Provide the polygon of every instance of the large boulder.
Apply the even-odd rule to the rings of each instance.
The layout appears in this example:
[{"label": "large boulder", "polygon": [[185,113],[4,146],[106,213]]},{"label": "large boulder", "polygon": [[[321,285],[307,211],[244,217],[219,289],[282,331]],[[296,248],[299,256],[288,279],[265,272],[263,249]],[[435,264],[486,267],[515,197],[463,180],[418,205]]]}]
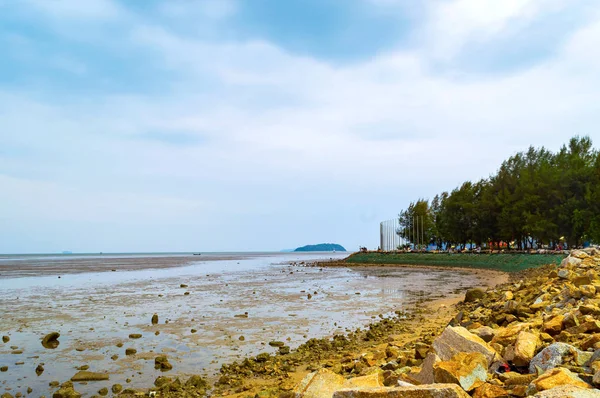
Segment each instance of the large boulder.
[{"label": "large boulder", "polygon": [[333,398],[469,398],[471,397],[456,384],[432,384],[434,385],[411,386],[387,388],[351,389],[345,389],[337,391],[333,394]]},{"label": "large boulder", "polygon": [[557,342],[550,345],[538,353],[529,363],[529,369],[530,373],[536,373],[538,368],[542,371],[554,368],[562,364],[566,356],[577,356],[581,351],[569,344]]},{"label": "large boulder", "polygon": [[507,391],[505,391],[502,387],[488,383],[484,383],[476,389],[474,391],[472,395],[473,398],[508,398],[510,397]]},{"label": "large boulder", "polygon": [[412,375],[410,376],[417,381],[422,384],[430,384],[434,383],[434,368],[435,364],[441,361],[439,357],[434,353],[429,353],[422,363],[421,370],[418,374]]},{"label": "large boulder", "polygon": [[532,397],[537,398],[600,398],[600,391],[593,389],[588,389],[574,386],[564,385],[540,392],[537,393]]},{"label": "large boulder", "polygon": [[344,377],[327,369],[319,369],[319,370],[308,375],[293,389],[294,398],[331,398],[334,392],[341,389],[345,381]]},{"label": "large boulder", "polygon": [[460,385],[466,391],[470,391],[482,385],[487,379],[487,371],[488,365],[486,357],[477,351],[472,353],[459,353],[448,361],[442,361],[434,365],[434,381],[437,383],[452,383]]},{"label": "large boulder", "polygon": [[536,379],[531,382],[537,391],[542,391],[565,385],[574,386],[584,388],[592,388],[590,386],[569,370],[565,368],[556,368],[547,371]]},{"label": "large boulder", "polygon": [[465,353],[478,352],[484,355],[489,366],[498,356],[495,350],[482,339],[471,333],[465,328],[458,326],[448,326],[434,342],[433,345],[434,350],[441,360],[446,361],[451,359],[458,353]]},{"label": "large boulder", "polygon": [[528,366],[535,354],[536,349],[539,344],[539,339],[537,335],[526,331],[521,331],[517,337],[514,350],[514,356],[513,363],[517,366]]}]

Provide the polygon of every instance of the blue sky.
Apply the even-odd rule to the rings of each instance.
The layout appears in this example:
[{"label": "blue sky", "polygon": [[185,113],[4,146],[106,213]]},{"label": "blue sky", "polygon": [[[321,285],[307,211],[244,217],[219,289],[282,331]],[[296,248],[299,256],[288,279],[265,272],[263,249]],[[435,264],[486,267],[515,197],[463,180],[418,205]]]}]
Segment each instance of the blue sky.
[{"label": "blue sky", "polygon": [[69,0],[0,0],[0,187],[0,253],[33,252],[279,250],[319,242],[336,242],[355,250],[359,245],[378,246],[378,221],[394,217],[411,200],[454,188],[464,180],[482,178],[493,172],[504,158],[532,144],[555,149],[575,134],[589,135],[598,146],[600,113],[600,4],[596,1],[534,0],[287,0],[176,0],[168,1]]}]

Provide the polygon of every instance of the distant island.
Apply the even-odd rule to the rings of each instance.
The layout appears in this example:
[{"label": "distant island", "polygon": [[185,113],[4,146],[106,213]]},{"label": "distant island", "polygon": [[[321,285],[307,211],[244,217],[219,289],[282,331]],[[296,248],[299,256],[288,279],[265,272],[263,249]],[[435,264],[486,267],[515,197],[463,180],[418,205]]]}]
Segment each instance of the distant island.
[{"label": "distant island", "polygon": [[308,245],[301,247],[297,248],[293,251],[298,252],[306,252],[319,251],[319,252],[336,251],[345,252],[346,250],[344,247],[338,244],[326,243],[312,245]]}]

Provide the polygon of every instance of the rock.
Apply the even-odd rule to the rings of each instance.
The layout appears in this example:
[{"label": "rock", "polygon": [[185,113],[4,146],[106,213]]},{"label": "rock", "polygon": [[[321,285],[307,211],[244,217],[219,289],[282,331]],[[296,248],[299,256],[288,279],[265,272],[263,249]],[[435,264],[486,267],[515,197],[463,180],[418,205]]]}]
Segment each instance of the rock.
[{"label": "rock", "polygon": [[129,334],[129,338],[134,339],[138,339],[142,337],[142,334],[136,333],[132,333],[134,334]]},{"label": "rock", "polygon": [[434,368],[435,364],[439,362],[440,358],[434,353],[429,353],[423,362],[421,367],[421,371],[417,374],[411,376],[415,379],[415,380],[422,384],[430,384],[434,383]]},{"label": "rock", "polygon": [[134,348],[127,348],[125,351],[125,353],[127,356],[136,354],[137,352],[138,351]]},{"label": "rock", "polygon": [[485,326],[480,327],[475,329],[471,329],[470,332],[476,335],[486,342],[488,343],[491,342],[495,335],[496,331],[490,327],[486,326]]},{"label": "rock", "polygon": [[600,398],[600,391],[591,389],[587,389],[579,387],[566,385],[557,387],[537,393],[532,397],[537,398]]},{"label": "rock", "polygon": [[74,390],[72,382],[66,382],[61,385],[60,389],[53,394],[53,398],[79,398],[83,395]]},{"label": "rock", "polygon": [[567,269],[562,269],[558,271],[558,277],[562,279],[569,279],[571,272]]},{"label": "rock", "polygon": [[517,337],[514,350],[514,356],[513,363],[517,366],[528,366],[535,354],[536,349],[539,344],[539,340],[538,336],[529,332],[521,331]]},{"label": "rock", "polygon": [[469,302],[473,302],[479,300],[480,300],[486,297],[486,292],[483,290],[479,288],[474,288],[476,289],[470,289],[466,292],[464,302],[468,303]]},{"label": "rock", "polygon": [[38,377],[39,376],[44,372],[44,367],[40,364],[38,364],[38,365],[35,370],[35,371]]},{"label": "rock", "polygon": [[600,384],[600,370],[599,370],[594,373],[594,375],[592,381],[594,385],[599,386]]},{"label": "rock", "polygon": [[120,393],[123,389],[122,385],[120,384],[115,384],[111,387],[111,391],[115,394],[116,394]]},{"label": "rock", "polygon": [[102,396],[104,396],[108,395],[108,388],[104,387],[99,390],[98,389],[98,394]]},{"label": "rock", "polygon": [[562,260],[560,266],[561,267],[577,266],[581,264],[582,260],[579,259],[574,257],[569,256]]},{"label": "rock", "polygon": [[180,284],[180,288],[186,288],[189,286],[186,284]]},{"label": "rock", "polygon": [[186,381],[185,386],[189,388],[192,387],[196,389],[204,389],[208,387],[208,383],[205,379],[198,375],[193,375]]},{"label": "rock", "polygon": [[286,344],[284,342],[280,341],[272,341],[268,343],[268,344],[273,347],[282,347]]},{"label": "rock", "polygon": [[167,371],[172,369],[174,367],[168,362],[168,358],[165,356],[159,356],[155,358],[155,367],[156,369],[160,369],[162,371]]},{"label": "rock", "polygon": [[10,341],[10,337],[6,335],[2,336],[2,339],[3,343],[8,343]]},{"label": "rock", "polygon": [[48,334],[42,339],[42,345],[46,348],[50,349],[54,349],[58,347],[59,343],[58,339],[61,335],[57,332],[52,332]]},{"label": "rock", "polygon": [[565,317],[560,314],[553,317],[549,320],[543,324],[543,328],[544,332],[549,333],[547,334],[553,335],[557,334],[561,332],[563,328],[563,322]]},{"label": "rock", "polygon": [[569,370],[565,368],[555,368],[547,371],[536,379],[532,381],[532,385],[534,385],[537,391],[541,391],[548,390],[561,385],[570,385],[585,388],[590,388],[590,386]]},{"label": "rock", "polygon": [[514,295],[513,292],[509,291],[505,291],[503,294],[503,301],[507,301],[512,300],[514,299]]},{"label": "rock", "polygon": [[[384,387],[376,388],[358,388],[344,389],[337,391],[333,394],[333,398],[469,398],[469,395],[464,392],[460,387],[454,384],[433,384],[435,385],[408,386],[388,388]],[[318,397],[325,397],[324,394]]]},{"label": "rock", "polygon": [[284,346],[279,348],[278,353],[281,355],[286,355],[290,353],[290,347],[288,346]]},{"label": "rock", "polygon": [[104,373],[91,372],[89,371],[84,370],[77,372],[71,379],[71,381],[77,382],[88,381],[96,381],[109,380],[109,375]]},{"label": "rock", "polygon": [[158,324],[159,320],[158,316],[157,314],[153,314],[152,319],[151,317],[151,322],[153,325]]},{"label": "rock", "polygon": [[596,344],[600,342],[600,334],[595,334],[589,337],[581,343],[581,349],[583,350],[587,350],[591,348],[595,348]]},{"label": "rock", "polygon": [[342,388],[345,381],[344,377],[334,373],[327,369],[319,369],[318,371],[311,373],[305,377],[299,384],[294,387],[293,392],[295,398],[331,398],[334,392]]},{"label": "rock", "polygon": [[436,363],[433,368],[434,372],[434,379],[435,383],[452,383],[460,385],[466,391],[470,391],[482,385],[487,379],[487,371],[488,365],[487,358],[482,354],[477,351],[472,353],[459,353],[450,360]]},{"label": "rock", "polygon": [[506,391],[500,386],[494,385],[487,383],[485,383],[480,386],[474,390],[472,397],[475,398],[508,398],[510,397]]},{"label": "rock", "polygon": [[582,295],[588,298],[594,298],[596,294],[596,288],[592,285],[587,284],[579,287],[579,289]]},{"label": "rock", "polygon": [[554,343],[540,351],[530,362],[529,369],[530,373],[536,373],[537,367],[543,371],[554,368],[563,363],[563,357],[570,355],[575,356],[579,350],[569,344],[557,342],[559,343]]},{"label": "rock", "polygon": [[358,387],[365,388],[371,388],[382,387],[384,386],[383,381],[383,372],[377,372],[372,374],[348,379],[344,381],[342,388],[354,388]]},{"label": "rock", "polygon": [[434,341],[433,346],[435,352],[441,360],[449,360],[455,355],[460,352],[468,353],[475,352],[482,353],[490,365],[498,355],[495,350],[479,337],[471,333],[465,328],[458,326],[457,327],[447,326],[440,336]]},{"label": "rock", "polygon": [[0,372],[7,372],[8,370],[8,366],[4,366],[0,367]]}]

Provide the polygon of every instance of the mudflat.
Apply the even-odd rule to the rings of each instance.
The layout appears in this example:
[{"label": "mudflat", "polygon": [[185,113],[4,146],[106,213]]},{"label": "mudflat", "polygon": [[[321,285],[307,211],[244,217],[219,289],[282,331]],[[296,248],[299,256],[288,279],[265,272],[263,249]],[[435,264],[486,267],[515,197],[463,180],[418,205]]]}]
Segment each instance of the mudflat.
[{"label": "mudflat", "polygon": [[[66,381],[82,370],[109,375],[109,380],[97,380],[74,385],[85,397],[118,383],[127,388],[149,389],[158,376],[185,377],[198,374],[215,383],[222,376],[218,371],[221,365],[262,353],[277,354],[282,344],[292,350],[310,339],[349,333],[384,318],[423,309],[423,304],[439,300],[450,302],[462,296],[466,289],[477,286],[487,286],[505,281],[504,274],[487,271],[432,269],[404,267],[377,267],[331,268],[308,266],[314,262],[344,255],[273,254],[196,260],[177,256],[163,257],[88,259],[71,259],[19,266],[22,277],[0,279],[0,333],[11,339],[0,346],[0,365],[9,367],[2,375],[0,390],[25,393],[29,387],[34,395],[50,395],[57,389],[49,383]],[[40,341],[50,332],[60,332],[59,343],[54,349],[45,348]],[[173,369],[155,369],[156,356],[166,356]],[[305,365],[290,373],[289,383],[309,370]],[[426,324],[415,324],[408,334],[430,327]],[[28,277],[26,273],[42,270],[38,276]],[[38,374],[39,365],[45,370]]]}]

